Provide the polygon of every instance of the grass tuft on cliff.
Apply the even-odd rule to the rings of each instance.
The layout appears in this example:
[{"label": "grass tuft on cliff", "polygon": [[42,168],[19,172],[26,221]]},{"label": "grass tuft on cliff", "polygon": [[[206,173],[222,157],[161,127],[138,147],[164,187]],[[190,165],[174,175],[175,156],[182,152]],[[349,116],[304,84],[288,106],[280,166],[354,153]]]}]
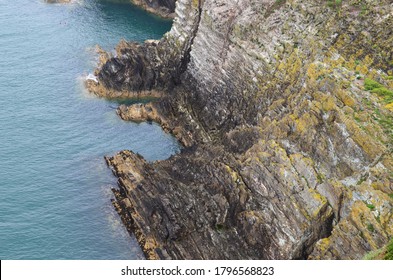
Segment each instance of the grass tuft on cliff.
[{"label": "grass tuft on cliff", "polygon": [[365,89],[368,90],[373,90],[378,88],[382,88],[384,86],[379,83],[371,79],[367,78],[366,78],[364,82]]},{"label": "grass tuft on cliff", "polygon": [[366,78],[364,83],[365,87],[365,89],[372,92],[372,93],[376,93],[379,96],[383,98],[385,103],[389,103],[393,102],[393,91],[388,89],[381,84],[371,79],[367,78]]}]

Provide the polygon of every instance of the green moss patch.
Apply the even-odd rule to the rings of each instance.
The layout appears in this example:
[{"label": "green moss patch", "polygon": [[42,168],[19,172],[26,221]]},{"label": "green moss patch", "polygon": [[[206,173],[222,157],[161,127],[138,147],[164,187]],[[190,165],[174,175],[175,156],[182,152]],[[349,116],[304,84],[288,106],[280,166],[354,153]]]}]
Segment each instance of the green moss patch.
[{"label": "green moss patch", "polygon": [[372,212],[375,208],[376,207],[372,204],[366,204],[366,205]]},{"label": "green moss patch", "polygon": [[367,226],[368,231],[373,232],[375,232],[375,228],[374,227],[370,222]]},{"label": "green moss patch", "polygon": [[376,93],[379,96],[384,98],[384,102],[386,103],[390,103],[393,102],[393,91],[386,89],[388,88],[383,87],[381,88],[376,88],[371,91],[372,93]]},{"label": "green moss patch", "polygon": [[371,79],[367,78],[364,81],[364,85],[366,90],[372,90],[374,89],[383,87],[384,86],[379,83]]},{"label": "green moss patch", "polygon": [[386,87],[379,83],[371,79],[367,78],[366,78],[364,82],[365,89],[372,92],[372,93],[376,93],[379,96],[383,98],[385,103],[389,103],[393,102],[393,91],[386,88]]}]

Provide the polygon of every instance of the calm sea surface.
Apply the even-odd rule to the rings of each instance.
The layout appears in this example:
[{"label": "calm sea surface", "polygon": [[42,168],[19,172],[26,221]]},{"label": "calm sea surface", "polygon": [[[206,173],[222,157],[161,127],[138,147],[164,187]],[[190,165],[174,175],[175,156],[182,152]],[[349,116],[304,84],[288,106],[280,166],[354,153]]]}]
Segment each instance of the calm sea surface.
[{"label": "calm sea surface", "polygon": [[112,207],[110,187],[116,184],[116,180],[106,166],[102,157],[123,149],[130,149],[141,154],[149,160],[165,159],[180,149],[175,140],[161,130],[159,126],[145,123],[137,124],[124,122],[117,117],[114,109],[118,104],[94,97],[84,91],[82,77],[93,71],[97,58],[93,47],[98,44],[107,50],[112,50],[120,39],[142,41],[149,38],[157,39],[170,29],[171,23],[148,14],[128,4],[120,4],[113,1],[83,0],[68,5],[46,4],[40,0],[0,0],[0,259],[130,259],[143,258],[135,240],[128,235]]}]

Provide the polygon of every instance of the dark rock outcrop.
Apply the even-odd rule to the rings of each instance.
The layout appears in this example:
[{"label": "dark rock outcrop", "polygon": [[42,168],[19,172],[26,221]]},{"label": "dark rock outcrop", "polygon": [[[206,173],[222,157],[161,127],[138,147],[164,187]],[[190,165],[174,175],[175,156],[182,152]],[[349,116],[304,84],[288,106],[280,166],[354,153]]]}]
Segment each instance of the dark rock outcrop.
[{"label": "dark rock outcrop", "polygon": [[[182,129],[181,135],[188,135],[187,146],[181,153],[165,161],[150,163],[130,151],[124,151],[106,160],[119,178],[120,190],[116,192],[118,211],[135,233],[148,258],[172,259],[295,259],[302,258],[325,259],[360,259],[367,252],[384,246],[393,236],[393,177],[392,138],[393,55],[392,51],[393,5],[387,0],[375,2],[346,1],[339,5],[329,5],[327,1],[223,0],[177,0],[175,24],[160,42],[148,42],[144,44],[122,43],[115,58],[109,58],[97,72],[99,83],[90,82],[89,88],[101,95],[116,93],[127,96],[159,92],[160,101],[153,106],[160,113],[158,119],[152,108],[140,107],[141,117]],[[121,107],[118,111],[125,119],[128,111],[138,109]],[[373,82],[379,90],[372,89],[367,85]]]},{"label": "dark rock outcrop", "polygon": [[169,18],[173,18],[175,10],[176,0],[131,0],[132,3],[139,6],[148,11],[163,17]]}]

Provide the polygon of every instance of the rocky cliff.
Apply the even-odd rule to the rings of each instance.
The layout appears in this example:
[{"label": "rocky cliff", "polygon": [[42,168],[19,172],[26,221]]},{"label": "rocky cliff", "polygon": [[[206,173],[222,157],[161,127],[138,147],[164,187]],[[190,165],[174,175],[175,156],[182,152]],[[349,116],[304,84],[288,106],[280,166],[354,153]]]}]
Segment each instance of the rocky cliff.
[{"label": "rocky cliff", "polygon": [[183,151],[167,160],[150,163],[130,151],[123,151],[106,160],[120,180],[116,206],[128,228],[135,233],[149,259],[360,259],[368,252],[385,246],[393,236],[393,159],[392,155],[393,133],[393,5],[391,1],[253,0],[177,0],[176,17],[171,31],[160,41],[149,41],[144,44],[121,42],[114,57],[105,56],[97,70],[98,82],[89,81],[87,87],[98,95],[110,97],[152,95],[161,98],[156,102],[118,108],[119,115],[126,120],[153,120],[178,137],[184,145]]}]

